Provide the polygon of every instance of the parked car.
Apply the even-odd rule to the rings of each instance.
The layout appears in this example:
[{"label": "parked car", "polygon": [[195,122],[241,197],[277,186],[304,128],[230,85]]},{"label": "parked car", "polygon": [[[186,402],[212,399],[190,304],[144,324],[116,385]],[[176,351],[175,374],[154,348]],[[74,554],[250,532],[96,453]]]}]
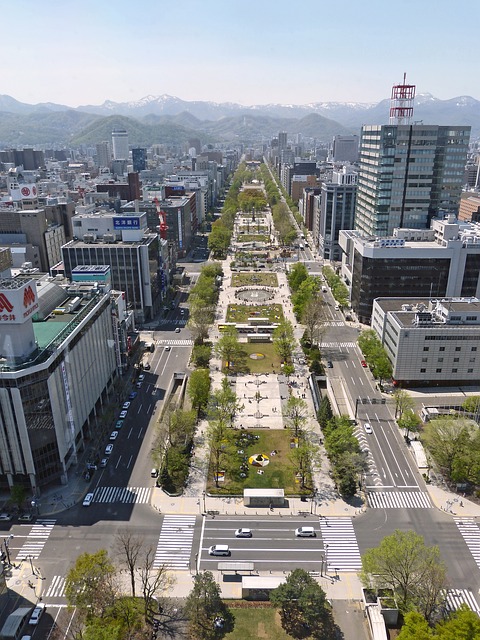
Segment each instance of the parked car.
[{"label": "parked car", "polygon": [[149,362],[146,362],[144,365],[144,370],[148,370],[147,371],[151,369],[151,366]]},{"label": "parked car", "polygon": [[136,391],[132,391],[129,396],[129,400],[134,400],[138,394]]},{"label": "parked car", "polygon": [[122,407],[123,410],[128,410],[131,404],[128,400],[126,403],[125,401]]},{"label": "parked car", "polygon": [[108,458],[103,458],[102,460],[101,458],[100,465],[99,463],[100,468],[105,468],[107,466],[108,462]]},{"label": "parked car", "polygon": [[144,374],[140,374],[138,377],[138,381],[143,382],[145,378],[145,375]]},{"label": "parked car", "polygon": [[34,515],[30,513],[26,513],[19,516],[18,519],[19,522],[29,522],[33,521],[34,517]]},{"label": "parked car", "polygon": [[328,360],[327,363],[327,367],[329,368],[333,368],[333,364],[331,360]]},{"label": "parked car", "polygon": [[124,419],[127,417],[127,412],[128,414],[127,410],[122,410],[119,415],[119,418],[123,420]]},{"label": "parked car", "polygon": [[113,451],[114,445],[112,444],[108,444],[105,449],[105,455],[111,455],[112,451]]},{"label": "parked car", "polygon": [[118,430],[122,428],[123,424],[123,420],[117,420],[115,424],[115,429]]},{"label": "parked car", "polygon": [[365,360],[361,360],[361,365],[363,368],[367,368],[367,362]]},{"label": "parked car", "polygon": [[175,333],[180,333],[181,329],[178,327],[175,328]]},{"label": "parked car", "polygon": [[170,351],[171,349],[172,348],[168,345],[166,346],[165,347],[165,351]]},{"label": "parked car", "polygon": [[118,436],[118,431],[112,431],[112,432],[109,439],[112,441],[116,440],[116,439]]},{"label": "parked car", "polygon": [[84,507],[86,507],[90,506],[93,500],[94,493],[87,493],[84,498],[83,503],[82,503]]},{"label": "parked car", "polygon": [[0,522],[4,522],[11,521],[12,519],[12,515],[8,513],[5,512],[0,514]]},{"label": "parked car", "polygon": [[136,388],[139,389],[142,387],[142,381],[136,383]]}]

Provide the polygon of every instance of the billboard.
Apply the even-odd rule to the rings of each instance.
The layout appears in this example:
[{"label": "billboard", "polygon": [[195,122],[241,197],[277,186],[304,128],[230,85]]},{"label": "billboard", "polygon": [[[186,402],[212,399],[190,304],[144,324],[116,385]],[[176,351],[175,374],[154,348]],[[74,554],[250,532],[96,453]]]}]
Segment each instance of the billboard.
[{"label": "billboard", "polygon": [[14,289],[0,287],[0,324],[22,324],[32,316],[39,306],[38,303],[36,287],[34,281],[31,280]]},{"label": "billboard", "polygon": [[114,229],[122,230],[129,229],[140,229],[140,216],[119,216],[113,218]]},{"label": "billboard", "polygon": [[178,227],[178,237],[179,249],[183,249],[183,241],[182,216],[181,209],[177,209]]}]

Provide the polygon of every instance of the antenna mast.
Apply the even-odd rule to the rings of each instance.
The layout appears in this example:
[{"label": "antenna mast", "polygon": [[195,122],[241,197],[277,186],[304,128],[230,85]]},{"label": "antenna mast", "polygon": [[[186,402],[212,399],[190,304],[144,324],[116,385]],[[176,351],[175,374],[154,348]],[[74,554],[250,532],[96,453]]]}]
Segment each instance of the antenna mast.
[{"label": "antenna mast", "polygon": [[406,84],[406,73],[404,73],[403,84],[394,85],[392,88],[389,124],[393,125],[410,124],[413,116],[414,106],[414,101],[416,86],[412,85]]}]

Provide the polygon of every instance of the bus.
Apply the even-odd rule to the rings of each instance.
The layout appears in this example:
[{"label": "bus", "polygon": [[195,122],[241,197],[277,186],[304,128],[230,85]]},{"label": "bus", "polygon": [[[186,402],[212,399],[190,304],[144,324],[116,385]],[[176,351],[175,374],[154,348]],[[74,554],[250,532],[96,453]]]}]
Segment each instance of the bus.
[{"label": "bus", "polygon": [[20,607],[11,613],[7,618],[0,632],[0,640],[17,640],[21,637],[23,628],[27,620],[33,611],[32,607]]}]

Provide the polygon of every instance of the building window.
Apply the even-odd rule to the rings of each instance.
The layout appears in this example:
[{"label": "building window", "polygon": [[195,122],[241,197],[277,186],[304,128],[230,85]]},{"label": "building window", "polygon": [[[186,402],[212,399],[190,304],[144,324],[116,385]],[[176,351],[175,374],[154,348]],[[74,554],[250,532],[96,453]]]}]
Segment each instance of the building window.
[{"label": "building window", "polygon": [[425,373],[426,371],[426,369],[425,368],[421,368],[420,371],[420,373]]},{"label": "building window", "polygon": [[467,373],[473,373],[473,368],[469,368],[467,371]]},{"label": "building window", "polygon": [[475,357],[471,357],[470,359],[469,357],[469,362],[475,362]]},{"label": "building window", "polygon": [[422,358],[422,360],[421,361],[426,363],[427,361],[428,363],[428,358]]},{"label": "building window", "polygon": [[423,350],[424,352],[429,351],[429,347],[423,347]]},{"label": "building window", "polygon": [[456,369],[455,367],[453,370],[452,368],[452,373],[457,373],[458,371],[457,367]]},{"label": "building window", "polygon": [[440,363],[442,363],[444,360],[442,356],[440,359],[439,357],[437,361]]},{"label": "building window", "polygon": [[457,347],[459,346],[455,347],[455,351],[457,352],[461,351],[461,347]]},{"label": "building window", "polygon": [[437,368],[436,371],[436,373],[440,373],[442,372],[442,368]]},{"label": "building window", "polygon": [[476,352],[477,351],[477,347],[472,347],[471,349],[472,353],[474,350]]},{"label": "building window", "polygon": [[440,346],[439,351],[445,351],[445,347],[441,347]]}]

